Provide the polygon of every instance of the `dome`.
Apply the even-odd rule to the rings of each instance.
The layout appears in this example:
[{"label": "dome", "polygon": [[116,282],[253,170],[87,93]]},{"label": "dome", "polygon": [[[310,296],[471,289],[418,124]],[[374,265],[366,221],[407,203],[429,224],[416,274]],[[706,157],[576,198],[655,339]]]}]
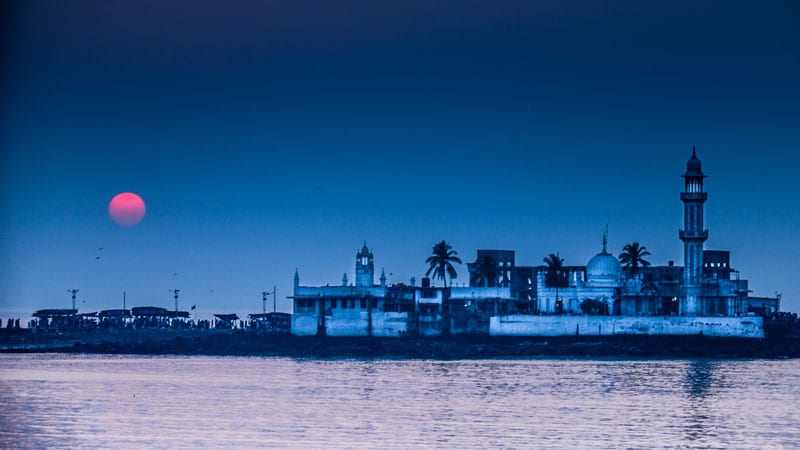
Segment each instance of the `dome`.
[{"label": "dome", "polygon": [[687,162],[687,167],[685,176],[694,177],[703,177],[702,170],[702,166],[701,161],[697,158],[695,149],[693,146],[693,152],[691,158]]},{"label": "dome", "polygon": [[588,281],[597,280],[617,280],[621,277],[622,271],[621,266],[617,258],[610,254],[605,252],[601,252],[593,257],[588,263],[586,268],[587,278]]}]

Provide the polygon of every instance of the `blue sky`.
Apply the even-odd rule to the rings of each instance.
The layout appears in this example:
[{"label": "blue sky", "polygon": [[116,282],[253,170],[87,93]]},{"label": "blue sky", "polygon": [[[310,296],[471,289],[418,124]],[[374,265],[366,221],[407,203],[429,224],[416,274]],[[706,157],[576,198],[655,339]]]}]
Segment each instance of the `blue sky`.
[{"label": "blue sky", "polygon": [[[559,251],[568,264],[583,264],[598,251],[606,223],[613,253],[635,239],[651,250],[653,263],[681,262],[681,175],[694,144],[707,172],[709,248],[732,250],[732,262],[758,296],[783,292],[785,309],[800,310],[800,285],[795,274],[800,218],[795,180],[800,145],[800,8],[792,2],[671,2],[660,5],[632,2],[332,2],[153,2],[89,1],[71,5],[37,1],[5,3],[2,91],[2,176],[1,309],[23,311],[69,305],[68,288],[80,288],[81,310],[118,307],[124,290],[130,305],[173,305],[168,289],[181,288],[183,307],[195,303],[201,312],[259,312],[261,292],[277,285],[280,309],[288,310],[292,273],[298,267],[304,284],[338,283],[344,271],[352,278],[355,253],[365,239],[392,283],[421,277],[433,243],[446,238],[465,260],[474,260],[476,248],[515,249],[519,265],[538,265],[547,253]],[[108,218],[106,207],[113,195],[133,190],[146,200],[149,212],[139,226],[121,229]]]}]

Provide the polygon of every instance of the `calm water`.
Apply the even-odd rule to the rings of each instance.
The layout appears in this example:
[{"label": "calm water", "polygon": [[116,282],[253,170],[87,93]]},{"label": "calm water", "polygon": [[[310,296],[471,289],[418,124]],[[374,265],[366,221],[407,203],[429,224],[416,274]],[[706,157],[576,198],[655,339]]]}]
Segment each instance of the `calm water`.
[{"label": "calm water", "polygon": [[491,360],[463,361],[387,360],[298,360],[274,358],[88,356],[82,355],[0,355],[0,447],[53,448],[275,447],[280,448],[398,448],[421,447],[472,448],[638,448],[667,447],[788,448],[800,446],[800,360],[763,361],[667,360]]}]

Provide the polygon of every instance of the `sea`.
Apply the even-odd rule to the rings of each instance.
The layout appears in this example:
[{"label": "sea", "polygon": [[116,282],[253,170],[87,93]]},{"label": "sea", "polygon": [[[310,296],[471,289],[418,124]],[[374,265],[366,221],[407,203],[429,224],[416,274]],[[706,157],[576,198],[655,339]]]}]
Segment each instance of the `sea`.
[{"label": "sea", "polygon": [[517,448],[521,449],[566,448],[800,448],[800,360],[624,359],[511,359],[471,360],[364,359],[301,359],[266,357],[136,356],[50,354],[0,354],[0,448],[281,448],[346,449],[359,448]]}]

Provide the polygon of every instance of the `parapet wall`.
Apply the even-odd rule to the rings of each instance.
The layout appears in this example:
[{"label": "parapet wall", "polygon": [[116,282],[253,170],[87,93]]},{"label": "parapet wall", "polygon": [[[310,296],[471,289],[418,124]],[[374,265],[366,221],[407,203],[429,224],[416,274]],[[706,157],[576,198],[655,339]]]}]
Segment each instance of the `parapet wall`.
[{"label": "parapet wall", "polygon": [[490,336],[555,336],[578,335],[698,335],[755,338],[764,338],[763,322],[761,317],[754,316],[736,317],[690,317],[686,316],[654,317],[610,316],[551,316],[507,315],[490,317]]}]

